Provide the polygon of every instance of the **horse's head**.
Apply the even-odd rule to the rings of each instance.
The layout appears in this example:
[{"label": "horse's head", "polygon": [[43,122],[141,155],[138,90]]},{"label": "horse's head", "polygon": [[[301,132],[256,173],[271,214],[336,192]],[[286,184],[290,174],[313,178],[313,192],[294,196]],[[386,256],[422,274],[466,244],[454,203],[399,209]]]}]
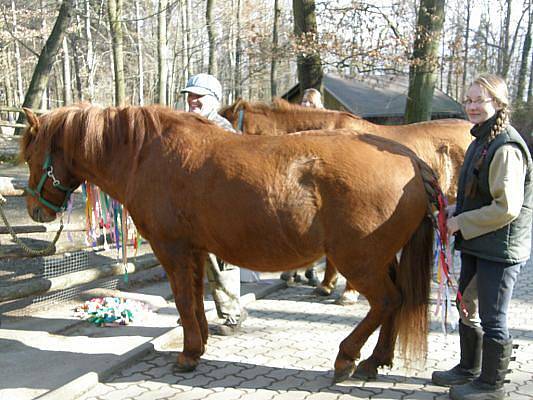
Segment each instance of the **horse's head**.
[{"label": "horse's head", "polygon": [[277,135],[277,126],[276,115],[274,115],[273,110],[269,105],[262,103],[250,103],[239,98],[234,104],[224,108],[219,113],[228,120],[234,127],[236,129],[247,135]]},{"label": "horse's head", "polygon": [[56,218],[56,214],[64,211],[72,192],[81,182],[70,173],[58,137],[62,130],[62,125],[57,113],[52,113],[38,117],[30,110],[24,109],[29,124],[23,135],[21,143],[21,157],[28,165],[30,172],[26,194],[27,209],[31,218],[37,222],[50,222]]}]

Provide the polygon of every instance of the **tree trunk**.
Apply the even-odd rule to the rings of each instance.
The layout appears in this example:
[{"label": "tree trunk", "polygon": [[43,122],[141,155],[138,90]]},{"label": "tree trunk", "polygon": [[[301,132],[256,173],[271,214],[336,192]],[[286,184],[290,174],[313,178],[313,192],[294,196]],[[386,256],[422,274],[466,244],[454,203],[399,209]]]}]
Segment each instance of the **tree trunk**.
[{"label": "tree trunk", "polygon": [[119,19],[122,17],[122,0],[108,0],[108,13],[110,25],[110,31],[111,33],[115,84],[115,104],[118,106],[123,105],[125,101],[125,83],[124,72],[123,49],[123,36],[121,22]]},{"label": "tree trunk", "polygon": [[217,76],[217,72],[216,45],[217,37],[216,30],[214,24],[213,14],[213,10],[216,0],[207,0],[206,9],[206,21],[209,44],[208,73],[212,75]]},{"label": "tree trunk", "polygon": [[185,47],[187,61],[186,66],[186,70],[185,83],[192,74],[192,67],[191,40],[191,36],[190,23],[189,23],[191,15],[191,7],[190,0],[185,0],[185,11],[184,18],[185,16],[184,26],[186,34],[185,37],[187,43]]},{"label": "tree trunk", "polygon": [[76,91],[76,101],[83,101],[84,97],[83,88],[83,83],[81,78],[82,74],[82,68],[80,64],[80,50],[78,41],[80,36],[76,33],[77,34],[69,35],[69,38],[72,44],[72,51],[73,55],[72,58],[73,62],[75,83]]},{"label": "tree trunk", "polygon": [[[19,44],[17,40],[15,40],[14,43],[15,69],[16,67],[17,97],[16,101],[18,105],[23,101],[24,97],[24,92],[22,76],[22,72],[20,51]],[[11,4],[12,10],[13,34],[17,38],[17,28],[16,9],[15,2],[16,1],[12,0]]]},{"label": "tree trunk", "polygon": [[68,45],[67,36],[65,35],[63,39],[62,47],[63,49],[63,94],[64,106],[72,103],[73,99],[72,95],[71,76],[70,59]]},{"label": "tree trunk", "polygon": [[234,78],[235,82],[234,87],[234,98],[235,100],[240,97],[242,97],[242,67],[241,63],[243,50],[242,51],[241,28],[242,2],[241,0],[237,0],[236,21],[236,30],[235,53],[235,69]]},{"label": "tree trunk", "polygon": [[418,16],[416,35],[409,73],[409,89],[406,103],[405,122],[410,123],[428,120],[431,120],[432,100],[434,91],[436,76],[435,72],[438,62],[438,45],[443,25],[445,0],[421,0]]},{"label": "tree trunk", "polygon": [[529,53],[531,48],[532,34],[532,29],[533,17],[532,19],[533,12],[531,9],[531,0],[530,2],[530,6],[528,23],[527,32],[524,39],[521,56],[521,61],[518,76],[516,99],[517,104],[523,103],[524,99],[525,86],[528,70]]},{"label": "tree trunk", "polygon": [[529,82],[527,96],[527,100],[528,104],[532,103],[533,101],[533,53],[532,51],[531,61],[531,65],[529,78]]},{"label": "tree trunk", "polygon": [[471,0],[467,0],[466,3],[465,31],[465,35],[464,37],[465,41],[464,48],[463,73],[462,78],[461,93],[461,97],[464,97],[464,92],[466,89],[466,82],[468,70],[469,52],[469,38],[471,14]]},{"label": "tree trunk", "polygon": [[[16,103],[16,97],[15,90],[13,87],[11,79],[12,74],[12,70],[11,68],[12,66],[10,54],[12,53],[8,47],[4,53],[5,57],[2,57],[4,72],[5,70],[4,79],[6,90],[6,106],[13,107]],[[9,112],[7,115],[7,121],[14,121],[13,113]]]},{"label": "tree trunk", "polygon": [[[64,0],[61,5],[58,16],[51,33],[46,42],[38,59],[37,66],[35,67],[29,87],[24,99],[23,107],[28,108],[37,108],[40,104],[43,92],[46,88],[55,57],[61,45],[65,33],[71,19],[71,14],[73,3],[71,0]],[[17,123],[24,124],[26,119],[24,113],[19,113],[19,117]],[[19,128],[16,133],[22,133]]]},{"label": "tree trunk", "polygon": [[280,16],[279,0],[274,0],[274,15],[272,37],[272,48],[271,69],[270,73],[271,93],[271,98],[277,97],[277,91],[276,72],[278,52],[278,28]]},{"label": "tree trunk", "polygon": [[90,102],[94,101],[95,93],[94,77],[95,75],[95,57],[93,48],[93,44],[91,28],[91,15],[90,0],[85,0],[85,36],[87,43],[86,65],[87,73],[87,82],[89,97]]},{"label": "tree trunk", "polygon": [[135,0],[136,29],[137,37],[137,50],[138,72],[138,101],[140,106],[144,106],[144,68],[143,63],[142,40],[143,35],[142,26],[142,22],[140,14],[139,4],[139,0]]},{"label": "tree trunk", "polygon": [[167,67],[167,33],[166,16],[167,0],[159,0],[158,5],[158,80],[157,103],[167,105],[167,78],[168,74]]},{"label": "tree trunk", "polygon": [[[296,37],[302,40],[305,38],[307,43],[310,41],[316,43],[317,39],[317,29],[315,9],[315,0],[293,0],[294,30]],[[298,78],[301,92],[308,88],[320,88],[323,75],[320,54],[315,50],[311,50],[311,54],[305,56],[300,54],[297,57],[297,62]]]},{"label": "tree trunk", "polygon": [[502,59],[501,71],[500,73],[503,78],[506,79],[509,71],[511,54],[509,49],[510,45],[509,41],[510,37],[509,33],[510,31],[511,16],[512,4],[512,0],[506,0],[507,6],[506,16],[504,22],[504,26],[502,32],[503,37],[502,40],[502,54],[501,61]]}]

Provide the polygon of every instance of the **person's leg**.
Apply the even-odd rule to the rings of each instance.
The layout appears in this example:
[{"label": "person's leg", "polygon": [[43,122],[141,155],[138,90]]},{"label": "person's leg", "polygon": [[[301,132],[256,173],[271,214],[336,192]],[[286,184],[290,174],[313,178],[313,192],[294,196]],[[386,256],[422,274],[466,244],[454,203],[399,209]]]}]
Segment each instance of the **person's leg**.
[{"label": "person's leg", "polygon": [[295,282],[300,282],[301,278],[299,274],[297,269],[293,270],[291,270],[282,272],[280,275],[280,279],[284,280],[285,281],[289,284],[293,284]]},{"label": "person's leg", "polygon": [[516,280],[521,268],[525,263],[511,265],[494,262],[486,260],[480,260],[479,264],[478,283],[479,311],[481,319],[481,324],[486,337],[501,340],[506,340],[510,338],[507,325],[507,313]]},{"label": "person's leg", "polygon": [[314,262],[310,267],[306,269],[305,274],[305,276],[308,280],[308,284],[311,286],[315,287],[317,286],[319,282],[317,274],[316,269],[318,265],[318,262]]},{"label": "person's leg", "polygon": [[477,258],[466,254],[462,254],[461,259],[461,273],[459,283],[459,291],[462,295],[462,303],[456,300],[460,316],[459,326],[460,346],[460,362],[450,370],[433,372],[432,377],[432,382],[437,385],[444,386],[450,386],[463,384],[471,381],[480,375],[481,359],[482,334],[477,309]]},{"label": "person's leg", "polygon": [[207,268],[207,274],[210,290],[211,290],[219,318],[225,319],[223,325],[216,325],[211,328],[212,333],[226,336],[231,335],[237,332],[246,316],[245,310],[241,310],[240,301],[240,272],[239,268],[230,264],[219,261],[214,256],[210,254],[208,259]]},{"label": "person's leg", "polygon": [[523,264],[509,265],[486,260],[478,260],[478,283],[479,311],[484,332],[481,375],[470,383],[452,387],[450,394],[451,398],[457,400],[493,399],[498,400],[504,398],[504,381],[512,352],[512,340],[509,334],[507,324],[507,313],[516,279]]}]

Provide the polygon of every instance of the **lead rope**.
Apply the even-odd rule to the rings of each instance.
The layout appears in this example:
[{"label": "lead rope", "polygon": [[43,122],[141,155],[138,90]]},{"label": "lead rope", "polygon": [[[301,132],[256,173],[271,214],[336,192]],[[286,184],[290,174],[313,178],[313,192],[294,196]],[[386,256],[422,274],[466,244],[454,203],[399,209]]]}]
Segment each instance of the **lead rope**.
[{"label": "lead rope", "polygon": [[61,214],[60,221],[60,227],[55,236],[52,242],[46,247],[42,249],[37,250],[31,248],[22,242],[17,236],[14,230],[8,221],[4,211],[3,206],[7,201],[0,193],[0,214],[4,223],[8,230],[14,242],[20,246],[28,255],[33,256],[45,256],[53,254],[57,251],[55,245],[57,242],[63,229],[63,218]]}]

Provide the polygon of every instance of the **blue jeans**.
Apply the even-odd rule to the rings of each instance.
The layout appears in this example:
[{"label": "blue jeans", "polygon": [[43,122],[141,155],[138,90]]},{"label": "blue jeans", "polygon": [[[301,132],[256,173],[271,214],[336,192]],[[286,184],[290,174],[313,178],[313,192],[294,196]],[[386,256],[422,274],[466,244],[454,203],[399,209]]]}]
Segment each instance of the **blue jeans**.
[{"label": "blue jeans", "polygon": [[461,270],[459,284],[459,290],[463,297],[463,306],[467,311],[468,315],[464,314],[458,301],[459,313],[463,324],[472,327],[482,327],[485,336],[498,340],[506,340],[510,338],[507,325],[507,312],[516,280],[521,268],[526,263],[509,264],[491,261],[467,254],[461,253]]}]

